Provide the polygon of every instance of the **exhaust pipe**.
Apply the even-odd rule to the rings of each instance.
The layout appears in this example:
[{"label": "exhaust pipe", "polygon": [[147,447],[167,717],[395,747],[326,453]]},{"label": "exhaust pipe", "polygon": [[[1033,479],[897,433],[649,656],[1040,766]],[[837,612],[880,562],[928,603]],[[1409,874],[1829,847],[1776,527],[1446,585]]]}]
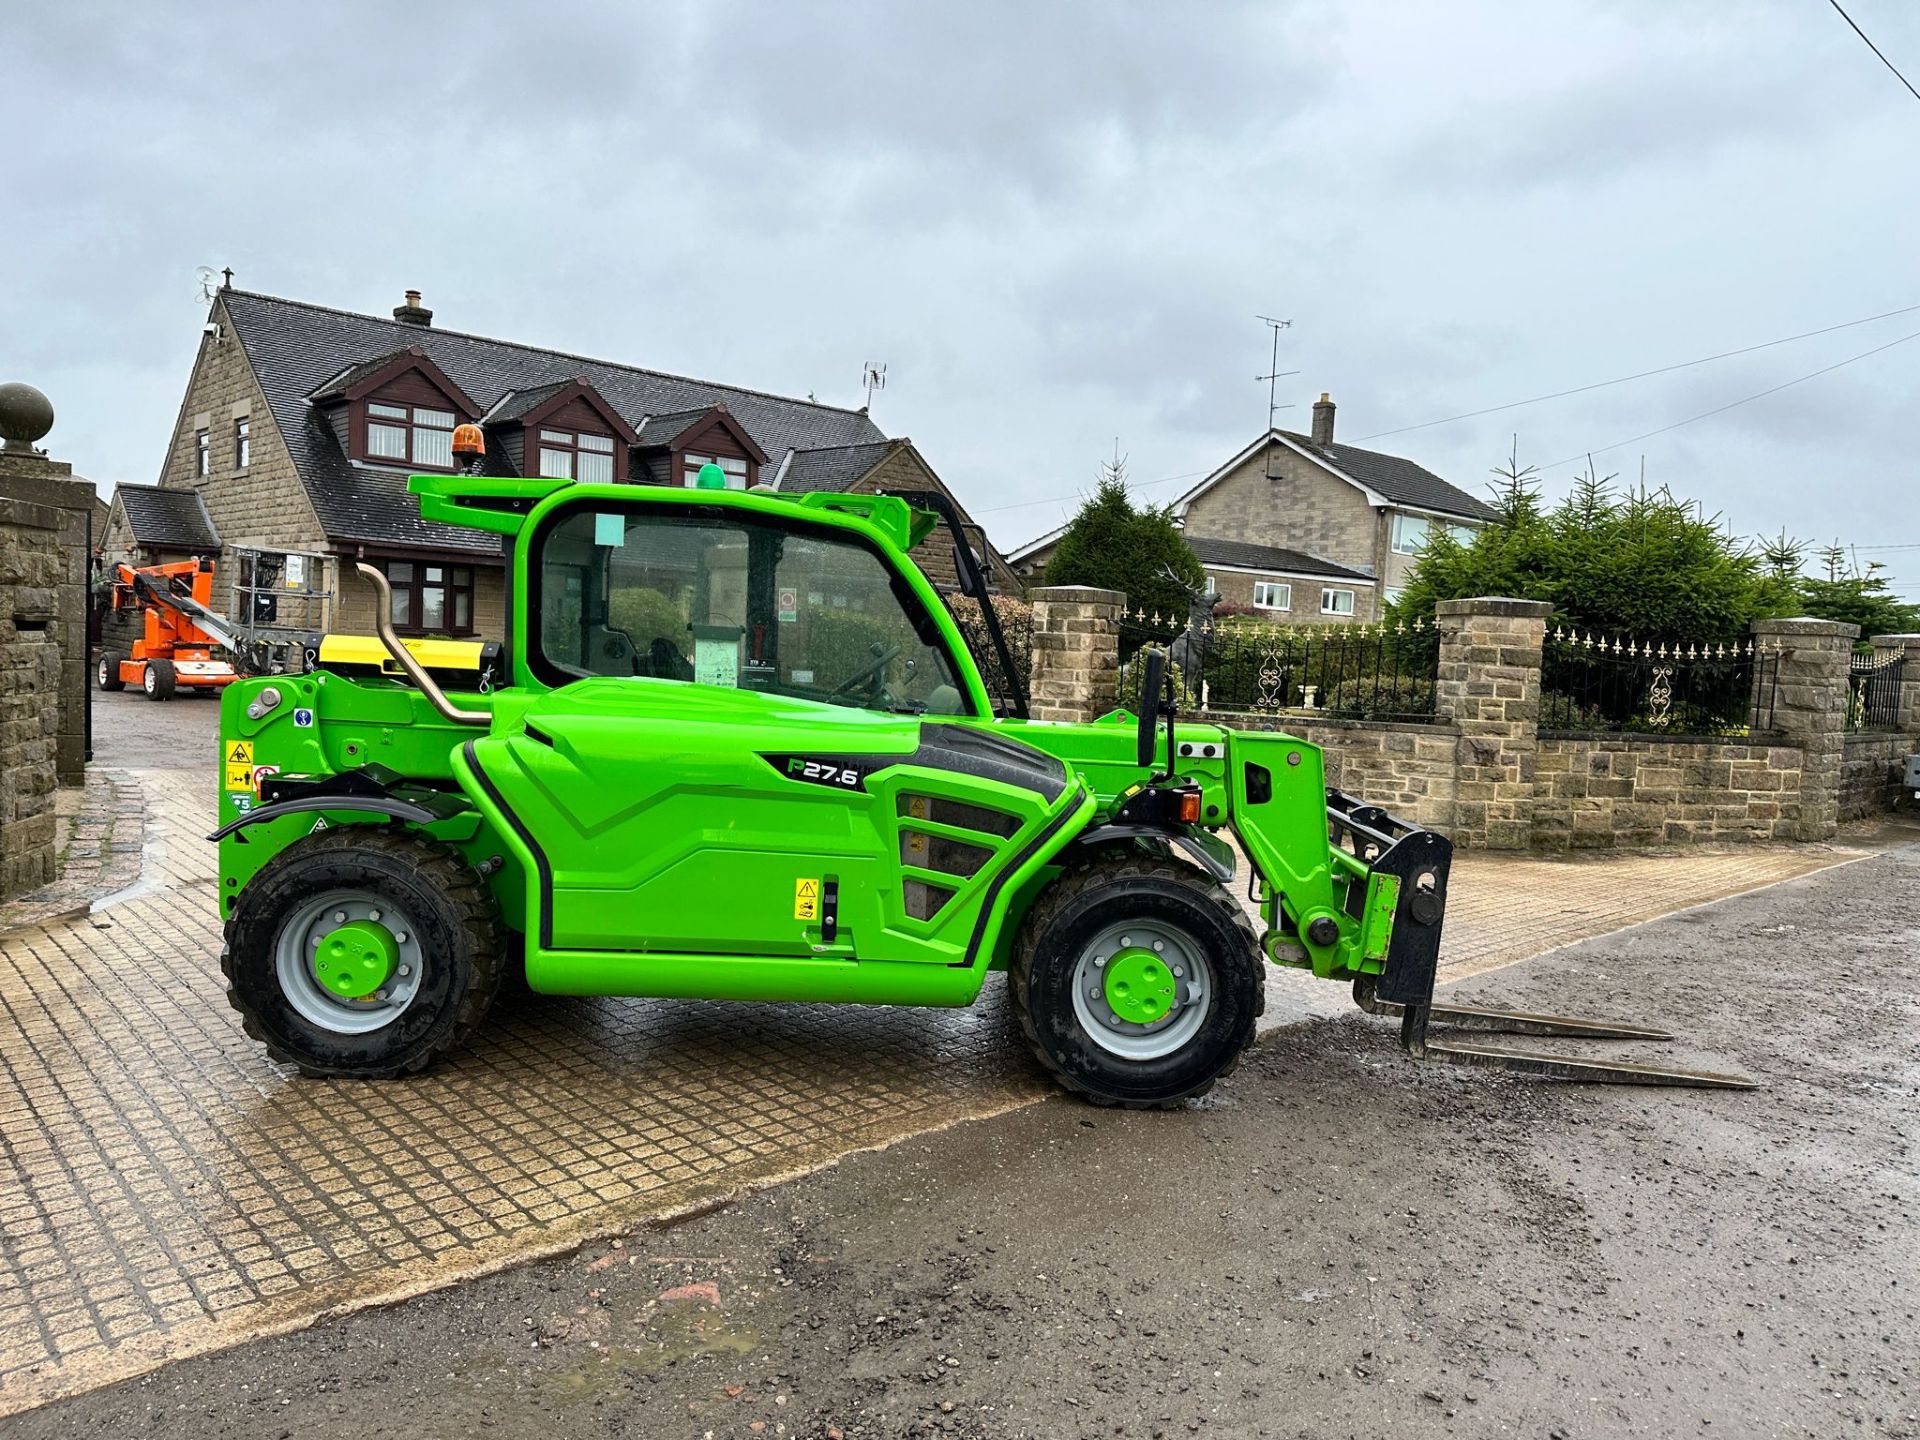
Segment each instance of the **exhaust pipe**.
[{"label": "exhaust pipe", "polygon": [[357,571],[369,581],[377,592],[378,602],[375,618],[376,633],[389,654],[441,715],[453,723],[486,727],[492,722],[489,712],[463,709],[455,705],[402,642],[393,628],[391,620],[391,591],[387,578],[379,569],[363,562],[356,562]]}]

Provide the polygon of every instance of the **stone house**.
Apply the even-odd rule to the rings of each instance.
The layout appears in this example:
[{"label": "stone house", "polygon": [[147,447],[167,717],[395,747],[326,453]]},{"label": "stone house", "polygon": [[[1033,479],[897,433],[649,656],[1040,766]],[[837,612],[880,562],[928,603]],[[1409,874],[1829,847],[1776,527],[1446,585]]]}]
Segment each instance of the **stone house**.
[{"label": "stone house", "polygon": [[[1397,594],[1432,526],[1469,532],[1496,517],[1492,508],[1408,459],[1334,442],[1335,405],[1325,393],[1313,407],[1312,431],[1305,435],[1274,429],[1251,443],[1180,497],[1172,508],[1177,523],[1225,604],[1255,609],[1283,624],[1367,622],[1376,619]],[[1065,527],[1009,552],[1009,562],[1027,583],[1038,583]]]},{"label": "stone house", "polygon": [[[196,495],[219,550],[218,593],[229,613],[262,633],[371,632],[373,593],[353,569],[362,559],[383,569],[392,588],[394,626],[403,633],[505,638],[504,553],[495,534],[423,521],[405,483],[409,473],[454,470],[450,442],[455,425],[477,422],[486,436],[488,472],[632,483],[691,485],[703,464],[718,463],[734,488],[947,489],[909,439],[888,439],[867,413],[437,328],[415,291],[387,319],[228,288],[216,292],[160,477],[161,490]],[[930,537],[919,557],[936,577],[951,580],[950,544]],[[976,547],[1007,586],[1013,576],[975,525]]]},{"label": "stone house", "polygon": [[[1226,541],[1275,549],[1273,559],[1217,569],[1202,555],[1225,601],[1261,609],[1285,623],[1373,621],[1397,595],[1434,525],[1469,532],[1497,517],[1494,509],[1408,459],[1334,441],[1335,405],[1325,393],[1313,407],[1310,435],[1275,429],[1255,440],[1175,501],[1174,513],[1197,555],[1206,543]],[[1298,564],[1301,556],[1340,573]]]}]

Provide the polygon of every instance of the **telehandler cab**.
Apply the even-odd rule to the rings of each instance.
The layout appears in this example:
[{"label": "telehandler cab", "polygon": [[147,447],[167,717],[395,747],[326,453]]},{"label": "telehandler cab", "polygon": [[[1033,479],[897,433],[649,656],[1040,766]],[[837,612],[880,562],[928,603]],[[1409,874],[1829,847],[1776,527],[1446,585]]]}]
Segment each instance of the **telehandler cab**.
[{"label": "telehandler cab", "polygon": [[[508,536],[509,623],[504,654],[473,645],[465,680],[451,645],[431,672],[392,633],[385,577],[365,564],[396,676],[371,666],[331,669],[320,647],[307,673],[241,680],[222,697],[220,888],[230,1000],[273,1055],[312,1075],[390,1077],[414,1072],[467,1039],[512,970],[536,993],[960,1006],[975,1000],[989,971],[1005,968],[1018,1018],[1038,1059],[1067,1088],[1101,1104],[1167,1105],[1205,1092],[1238,1062],[1263,1007],[1265,961],[1348,982],[1367,1009],[1402,1016],[1402,1041],[1414,1055],[1580,1078],[1739,1087],[1742,1079],[1427,1041],[1429,1020],[1538,1033],[1660,1038],[1656,1032],[1434,1004],[1451,850],[1448,840],[1325,787],[1320,750],[1294,737],[1176,721],[1159,652],[1146,652],[1142,712],[1083,725],[1030,722],[1019,688],[999,716],[950,611],[908,553],[945,518],[964,592],[986,600],[981,569],[944,497],[741,492],[712,466],[695,489],[458,474],[412,477],[424,517]],[[1235,899],[1236,837],[1263,931]],[[1004,674],[1014,674],[990,604],[981,604]]]}]

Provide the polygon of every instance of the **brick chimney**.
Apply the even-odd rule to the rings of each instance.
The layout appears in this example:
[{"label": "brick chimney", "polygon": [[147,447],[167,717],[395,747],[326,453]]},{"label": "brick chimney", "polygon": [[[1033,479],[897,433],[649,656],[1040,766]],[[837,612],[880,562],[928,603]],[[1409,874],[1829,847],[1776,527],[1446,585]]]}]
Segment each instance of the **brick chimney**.
[{"label": "brick chimney", "polygon": [[408,289],[405,293],[405,304],[394,309],[392,313],[395,320],[403,323],[425,327],[431,327],[433,312],[421,306],[421,292]]},{"label": "brick chimney", "polygon": [[1320,446],[1329,446],[1333,443],[1336,406],[1324,391],[1312,408],[1311,438],[1314,444]]}]

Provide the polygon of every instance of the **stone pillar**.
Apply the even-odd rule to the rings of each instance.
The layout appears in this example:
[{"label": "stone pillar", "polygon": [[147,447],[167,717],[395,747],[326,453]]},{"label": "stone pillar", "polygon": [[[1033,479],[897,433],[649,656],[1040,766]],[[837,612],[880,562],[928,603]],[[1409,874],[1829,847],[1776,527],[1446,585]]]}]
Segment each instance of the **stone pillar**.
[{"label": "stone pillar", "polygon": [[91,482],[73,478],[71,465],[52,460],[32,446],[51,427],[54,412],[44,396],[26,385],[0,384],[0,497],[55,511],[58,527],[41,541],[60,564],[54,615],[62,668],[57,694],[42,696],[42,703],[56,713],[57,769],[60,784],[82,785],[89,744],[89,661],[87,630],[91,560],[89,541],[97,494]]},{"label": "stone pillar", "polygon": [[1876,662],[1882,663],[1904,656],[1903,678],[1898,727],[1901,734],[1911,737],[1920,737],[1920,634],[1875,635],[1870,641]]},{"label": "stone pillar", "polygon": [[1122,592],[1085,586],[1042,587],[1029,592],[1033,607],[1033,644],[1030,692],[1033,719],[1086,723],[1114,709],[1117,702],[1119,624],[1127,600]]},{"label": "stone pillar", "polygon": [[1459,728],[1456,795],[1451,838],[1459,845],[1493,849],[1525,849],[1531,842],[1543,646],[1550,603],[1498,597],[1479,597],[1439,602],[1435,613],[1441,636],[1436,688],[1436,709],[1441,716],[1450,716]]},{"label": "stone pillar", "polygon": [[0,899],[21,895],[55,879],[55,754],[59,709],[56,702],[62,662],[57,621],[63,559],[57,540],[65,520],[61,511],[0,496]]},{"label": "stone pillar", "polygon": [[1756,620],[1751,627],[1758,651],[1777,654],[1777,668],[1772,701],[1773,729],[1804,748],[1800,811],[1792,838],[1817,841],[1831,837],[1837,828],[1844,755],[1849,662],[1860,627],[1847,623],[1808,618]]}]

